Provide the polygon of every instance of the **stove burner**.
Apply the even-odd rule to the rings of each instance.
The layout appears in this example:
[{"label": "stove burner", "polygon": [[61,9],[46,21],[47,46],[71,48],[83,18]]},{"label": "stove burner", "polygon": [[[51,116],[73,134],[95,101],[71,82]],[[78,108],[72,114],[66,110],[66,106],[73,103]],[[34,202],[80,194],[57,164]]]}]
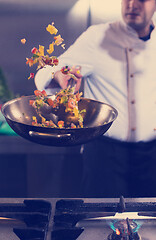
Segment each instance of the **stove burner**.
[{"label": "stove burner", "polygon": [[137,233],[134,233],[134,236],[130,237],[132,236],[128,236],[124,237],[122,235],[118,235],[116,234],[118,233],[114,232],[112,233],[108,236],[108,240],[142,240],[141,236]]},{"label": "stove burner", "polygon": [[125,220],[118,220],[114,222],[111,225],[112,230],[113,228],[113,233],[108,236],[108,240],[141,240],[141,237],[137,232],[140,226],[133,220],[129,220],[128,218]]}]

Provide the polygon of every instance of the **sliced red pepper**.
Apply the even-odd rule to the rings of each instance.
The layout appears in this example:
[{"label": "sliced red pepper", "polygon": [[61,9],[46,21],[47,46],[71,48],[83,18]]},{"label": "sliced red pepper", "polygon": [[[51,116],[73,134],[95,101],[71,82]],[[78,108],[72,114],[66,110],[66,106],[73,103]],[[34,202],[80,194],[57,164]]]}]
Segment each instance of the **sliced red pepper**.
[{"label": "sliced red pepper", "polygon": [[57,66],[59,62],[60,61],[56,58],[57,59],[53,59],[53,64]]},{"label": "sliced red pepper", "polygon": [[29,105],[33,105],[35,101],[33,100],[29,100]]},{"label": "sliced red pepper", "polygon": [[47,101],[50,106],[53,106],[54,105],[54,101],[50,98],[48,98]]},{"label": "sliced red pepper", "polygon": [[45,96],[47,96],[47,94],[45,90],[44,89],[41,93]]},{"label": "sliced red pepper", "polygon": [[34,47],[31,51],[33,54],[36,54],[37,50],[38,49]]},{"label": "sliced red pepper", "polygon": [[43,93],[39,90],[35,90],[34,93],[36,96],[41,96],[42,94]]}]

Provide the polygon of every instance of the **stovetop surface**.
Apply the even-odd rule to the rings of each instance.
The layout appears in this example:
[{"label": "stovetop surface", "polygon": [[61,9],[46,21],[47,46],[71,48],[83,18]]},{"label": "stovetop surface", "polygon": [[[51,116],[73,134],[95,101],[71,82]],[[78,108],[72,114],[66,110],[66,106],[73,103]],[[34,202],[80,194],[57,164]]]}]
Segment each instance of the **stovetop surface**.
[{"label": "stovetop surface", "polygon": [[[138,231],[142,238],[142,240],[156,240],[156,220],[153,218],[156,217],[156,198],[122,198],[86,198],[80,199],[70,198],[27,198],[29,199],[21,198],[0,198],[0,217],[6,216],[12,219],[17,219],[10,222],[10,219],[0,219],[0,239],[7,240],[31,240],[73,240],[107,240],[109,235],[113,231],[111,227],[112,222],[117,221],[111,218],[115,217],[116,212],[139,212],[146,215],[152,219],[145,219],[137,221],[139,224]],[[104,218],[108,216],[108,220]]]}]

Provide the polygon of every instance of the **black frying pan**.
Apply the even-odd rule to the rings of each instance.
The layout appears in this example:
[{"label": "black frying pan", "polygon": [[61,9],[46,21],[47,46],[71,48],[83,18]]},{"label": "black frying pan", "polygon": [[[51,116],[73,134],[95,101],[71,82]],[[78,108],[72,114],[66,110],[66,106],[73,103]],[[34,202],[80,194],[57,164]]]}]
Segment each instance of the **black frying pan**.
[{"label": "black frying pan", "polygon": [[[107,104],[97,101],[85,98],[82,98],[79,103],[79,110],[86,109],[86,112],[82,114],[84,114],[84,127],[72,129],[73,128],[64,128],[60,129],[56,128],[51,128],[35,126],[32,125],[32,117],[36,116],[39,121],[39,117],[34,108],[29,104],[29,100],[33,100],[37,97],[35,95],[31,96],[26,96],[15,99],[7,102],[2,106],[1,110],[6,120],[12,129],[19,135],[26,139],[40,144],[54,146],[72,146],[85,143],[94,139],[104,134],[110,127],[117,116],[117,110],[111,106]],[[48,120],[52,119],[55,123],[58,121],[60,116],[51,113],[47,115]]]}]

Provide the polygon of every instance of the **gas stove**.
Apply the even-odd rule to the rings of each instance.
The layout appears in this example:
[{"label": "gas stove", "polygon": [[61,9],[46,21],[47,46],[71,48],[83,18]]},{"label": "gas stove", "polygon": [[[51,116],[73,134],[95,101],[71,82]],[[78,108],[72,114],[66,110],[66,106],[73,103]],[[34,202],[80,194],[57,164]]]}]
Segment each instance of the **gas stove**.
[{"label": "gas stove", "polygon": [[0,198],[0,239],[7,240],[67,240],[145,240],[156,240],[156,198],[126,198],[122,197],[113,199],[112,198],[96,199],[91,198],[77,199],[60,199],[56,198],[36,199],[6,199]]}]

